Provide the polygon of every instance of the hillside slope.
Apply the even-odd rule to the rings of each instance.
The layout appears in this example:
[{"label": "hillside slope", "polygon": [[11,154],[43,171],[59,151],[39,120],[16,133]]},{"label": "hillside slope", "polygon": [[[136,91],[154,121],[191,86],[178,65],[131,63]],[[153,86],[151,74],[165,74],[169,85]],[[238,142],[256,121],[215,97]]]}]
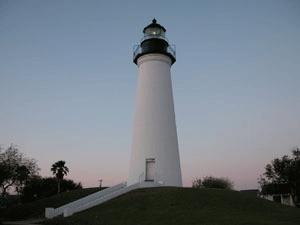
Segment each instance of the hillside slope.
[{"label": "hillside slope", "polygon": [[178,224],[182,225],[185,224],[222,225],[231,224],[248,225],[253,224],[258,225],[262,224],[283,225],[300,225],[300,209],[281,205],[250,195],[234,191],[230,191],[211,189],[200,189],[167,187],[160,187],[158,188],[150,188],[138,189],[105,203],[67,218],[58,218],[51,220],[45,221],[44,224],[81,224],[90,225],[137,224]]},{"label": "hillside slope", "polygon": [[103,189],[104,188],[89,188],[85,189],[80,189],[67,192],[64,192],[60,194],[56,195],[30,203],[24,204],[17,206],[11,208],[5,211],[3,217],[7,219],[12,221],[19,220],[24,220],[30,218],[40,218],[44,217],[45,213],[45,208],[47,207],[51,207],[56,208],[60,206],[64,205],[68,203],[84,197],[88,195],[92,194]]}]

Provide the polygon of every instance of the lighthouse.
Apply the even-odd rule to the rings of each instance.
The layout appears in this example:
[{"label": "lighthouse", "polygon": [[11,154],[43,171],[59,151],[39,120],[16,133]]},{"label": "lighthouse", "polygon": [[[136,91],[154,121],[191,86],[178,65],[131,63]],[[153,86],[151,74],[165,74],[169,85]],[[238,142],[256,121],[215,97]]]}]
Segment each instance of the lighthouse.
[{"label": "lighthouse", "polygon": [[128,181],[128,185],[144,182],[150,182],[162,184],[166,186],[182,186],[182,180],[178,144],[172,88],[171,77],[171,66],[176,62],[176,57],[175,46],[169,44],[168,39],[165,37],[166,29],[153,19],[152,23],[147,26],[142,30],[144,35],[139,45],[134,47],[133,56],[133,61],[138,67],[138,84],[136,94],[136,106],[134,118],[134,123],[131,154]]}]

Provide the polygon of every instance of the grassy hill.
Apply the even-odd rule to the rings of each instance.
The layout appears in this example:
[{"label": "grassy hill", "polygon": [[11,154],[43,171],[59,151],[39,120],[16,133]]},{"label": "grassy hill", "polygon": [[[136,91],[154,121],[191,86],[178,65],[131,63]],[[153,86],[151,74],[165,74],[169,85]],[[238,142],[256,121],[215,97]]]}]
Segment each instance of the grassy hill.
[{"label": "grassy hill", "polygon": [[152,188],[138,189],[105,203],[67,218],[57,218],[45,221],[44,224],[50,225],[59,224],[66,224],[103,225],[150,224],[171,224],[173,225],[178,224],[182,225],[189,224],[214,225],[248,225],[252,224],[259,225],[265,224],[280,225],[300,225],[300,209],[281,205],[276,203],[265,200],[255,196],[234,191],[229,191],[213,189],[200,189],[167,187],[161,187],[159,188]]},{"label": "grassy hill", "polygon": [[84,197],[100,190],[104,188],[88,188],[86,189],[80,189],[68,192],[66,192],[47,198],[39,200],[34,202],[13,207],[9,209],[4,213],[3,217],[10,220],[22,220],[30,218],[43,218],[45,214],[45,208],[47,207],[51,207],[56,208],[60,206],[64,205],[68,203]]}]

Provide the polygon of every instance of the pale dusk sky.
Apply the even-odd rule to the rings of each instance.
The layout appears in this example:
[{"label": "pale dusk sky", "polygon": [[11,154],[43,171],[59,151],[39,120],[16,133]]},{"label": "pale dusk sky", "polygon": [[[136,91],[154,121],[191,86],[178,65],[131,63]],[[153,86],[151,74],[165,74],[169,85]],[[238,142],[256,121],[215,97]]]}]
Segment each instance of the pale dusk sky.
[{"label": "pale dusk sky", "polygon": [[264,171],[264,166],[276,157],[291,153],[293,147],[300,147],[300,4],[298,0],[290,1],[269,0],[259,1],[99,1],[13,0],[1,0],[0,6],[0,144],[6,149],[12,142],[29,157],[37,159],[41,176],[51,176],[50,167],[56,161],[65,160],[71,172],[67,177],[88,187],[98,186],[98,180],[103,179],[103,186],[110,186],[127,180],[133,125],[138,68],[132,61],[133,46],[140,43],[143,28],[155,18],[167,30],[166,35],[171,44],[176,44],[177,60],[172,67],[172,79],[181,166],[184,186],[191,186],[193,178],[206,176],[227,177],[233,181],[237,190],[258,188],[257,179]]}]

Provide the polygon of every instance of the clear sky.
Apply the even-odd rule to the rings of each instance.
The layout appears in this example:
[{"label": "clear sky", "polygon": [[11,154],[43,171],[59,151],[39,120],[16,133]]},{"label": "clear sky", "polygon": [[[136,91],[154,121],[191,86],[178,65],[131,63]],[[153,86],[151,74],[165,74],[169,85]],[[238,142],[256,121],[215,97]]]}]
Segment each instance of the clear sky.
[{"label": "clear sky", "polygon": [[167,29],[166,35],[170,42],[176,45],[177,61],[172,67],[172,78],[181,165],[184,186],[191,186],[193,178],[206,176],[227,177],[234,181],[235,189],[258,188],[257,179],[264,171],[264,166],[273,159],[290,153],[293,147],[300,146],[300,2],[272,0],[234,1],[98,1],[94,0],[84,1],[0,0],[0,144],[4,147],[14,144],[29,157],[37,159],[41,176],[51,176],[50,167],[56,161],[65,160],[70,171],[67,178],[82,182],[84,187],[98,186],[98,179],[103,179],[103,186],[109,186],[127,180],[133,125],[138,68],[132,61],[133,46],[139,44],[143,30],[154,18]]}]

